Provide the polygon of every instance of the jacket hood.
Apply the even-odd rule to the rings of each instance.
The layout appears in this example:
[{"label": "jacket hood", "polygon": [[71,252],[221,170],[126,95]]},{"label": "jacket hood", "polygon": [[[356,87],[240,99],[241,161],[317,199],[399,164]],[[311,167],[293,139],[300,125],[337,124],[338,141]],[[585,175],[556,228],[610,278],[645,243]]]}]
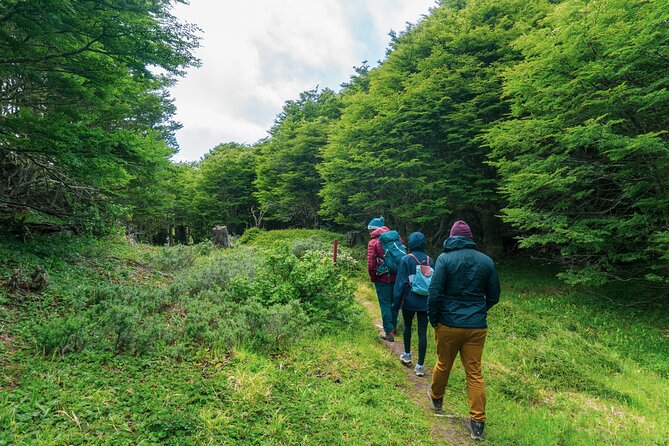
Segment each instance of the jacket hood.
[{"label": "jacket hood", "polygon": [[371,238],[378,238],[378,236],[385,232],[389,232],[389,228],[385,226],[383,226],[373,231],[370,235]]},{"label": "jacket hood", "polygon": [[478,249],[476,243],[472,240],[464,236],[454,236],[449,238],[445,240],[444,245],[444,251],[446,252],[461,249]]},{"label": "jacket hood", "polygon": [[410,234],[408,241],[408,245],[409,251],[423,251],[425,247],[426,241],[424,234],[420,232],[414,232]]}]

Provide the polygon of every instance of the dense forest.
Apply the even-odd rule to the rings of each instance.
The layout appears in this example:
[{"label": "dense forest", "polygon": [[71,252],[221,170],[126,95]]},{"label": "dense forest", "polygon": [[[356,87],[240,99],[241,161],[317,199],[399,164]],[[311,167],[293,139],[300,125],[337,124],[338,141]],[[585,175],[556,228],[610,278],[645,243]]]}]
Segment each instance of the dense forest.
[{"label": "dense forest", "polygon": [[[251,144],[223,140],[196,162],[176,163],[178,121],[169,88],[190,69],[197,68],[201,30],[174,17],[174,5],[188,0],[0,0],[0,444],[191,445],[472,445],[465,422],[469,402],[465,369],[456,362],[443,400],[444,412],[434,414],[428,384],[438,354],[430,324],[423,377],[397,360],[409,352],[400,337],[412,330],[401,316],[395,341],[379,338],[380,305],[366,269],[365,228],[372,217],[381,217],[404,237],[420,229],[428,238],[427,252],[436,259],[455,219],[469,222],[477,245],[496,261],[503,293],[491,312],[483,364],[489,408],[484,443],[490,445],[666,445],[669,434],[669,126],[669,9],[666,0],[440,0],[420,21],[395,34],[378,66],[363,61],[337,90],[315,87],[285,101],[266,137]],[[224,249],[210,241],[215,226],[227,226],[233,242]]]},{"label": "dense forest", "polygon": [[210,238],[212,226],[222,224],[238,235],[248,228],[328,228],[340,231],[361,229],[371,216],[381,215],[402,233],[420,229],[438,246],[454,219],[470,221],[485,251],[496,257],[511,249],[526,249],[564,264],[563,278],[570,282],[602,284],[613,281],[644,281],[666,290],[669,279],[669,10],[660,0],[442,0],[420,21],[395,34],[383,60],[373,69],[364,61],[338,91],[316,88],[286,102],[265,139],[249,145],[224,141],[195,163],[170,162],[176,152],[174,106],[166,90],[186,69],[197,64],[198,29],[171,16],[171,1],[9,0],[0,3],[0,230],[22,237],[41,231],[67,230],[95,234],[123,231],[139,240],[158,244],[193,243]]}]

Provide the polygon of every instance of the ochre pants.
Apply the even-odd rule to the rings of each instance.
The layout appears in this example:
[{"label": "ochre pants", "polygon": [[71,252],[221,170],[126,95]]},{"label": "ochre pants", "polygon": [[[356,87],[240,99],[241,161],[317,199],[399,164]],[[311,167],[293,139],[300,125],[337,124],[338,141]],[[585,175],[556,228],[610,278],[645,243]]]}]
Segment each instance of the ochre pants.
[{"label": "ochre pants", "polygon": [[470,411],[470,416],[474,421],[485,422],[485,413],[486,399],[484,385],[484,380],[481,373],[481,359],[487,332],[487,328],[456,328],[438,324],[435,330],[435,337],[437,348],[437,362],[433,371],[431,389],[431,396],[436,399],[444,397],[445,390],[456,355],[460,352],[460,358],[465,370]]}]

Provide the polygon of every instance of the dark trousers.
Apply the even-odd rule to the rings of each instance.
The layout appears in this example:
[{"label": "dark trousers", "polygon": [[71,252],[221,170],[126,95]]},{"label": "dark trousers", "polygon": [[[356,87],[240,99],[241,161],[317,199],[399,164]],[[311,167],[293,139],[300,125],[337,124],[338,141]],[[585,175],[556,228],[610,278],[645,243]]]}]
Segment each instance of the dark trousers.
[{"label": "dark trousers", "polygon": [[375,282],[375,287],[382,317],[384,331],[388,334],[396,327],[397,323],[396,316],[394,317],[391,308],[393,297],[393,292],[394,284],[379,282]]},{"label": "dark trousers", "polygon": [[412,325],[414,315],[416,315],[417,322],[418,344],[418,360],[417,364],[424,365],[424,361],[426,353],[427,341],[427,335],[428,317],[427,312],[418,312],[402,309],[402,313],[404,322],[404,331],[403,335],[404,345],[404,351],[408,353],[411,352],[411,347]]}]

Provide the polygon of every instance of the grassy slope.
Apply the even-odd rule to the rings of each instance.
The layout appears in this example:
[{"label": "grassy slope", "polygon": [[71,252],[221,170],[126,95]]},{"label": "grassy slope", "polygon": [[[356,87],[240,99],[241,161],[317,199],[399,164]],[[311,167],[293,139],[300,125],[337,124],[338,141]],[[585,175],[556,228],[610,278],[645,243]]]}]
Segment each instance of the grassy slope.
[{"label": "grassy slope", "polygon": [[[642,299],[638,292],[630,295],[629,290],[617,290],[611,295],[569,289],[555,279],[552,270],[521,262],[507,262],[499,266],[503,292],[501,303],[489,313],[489,334],[484,353],[484,376],[486,380],[488,418],[485,444],[498,445],[628,445],[669,445],[669,316],[667,303],[636,304],[628,298]],[[464,423],[468,410],[464,370],[457,358],[444,401],[445,412],[455,416],[439,422],[452,423],[451,431],[465,431]],[[433,329],[429,327],[426,369],[433,368],[436,356]],[[372,288],[361,281],[362,290],[368,302],[374,302]],[[380,319],[378,305],[370,306],[372,318]],[[411,350],[417,351],[415,327]],[[400,334],[395,342],[403,342]]]},{"label": "grassy slope", "polygon": [[[433,431],[435,420],[405,393],[406,372],[376,339],[376,331],[365,316],[348,330],[303,342],[276,358],[241,349],[228,353],[203,349],[193,351],[181,361],[159,356],[139,357],[88,352],[46,358],[33,352],[21,332],[26,320],[95,281],[139,281],[147,287],[162,287],[166,279],[154,270],[136,266],[146,248],[135,250],[117,242],[79,241],[62,249],[44,246],[39,252],[18,254],[18,245],[0,245],[0,280],[7,279],[11,268],[39,263],[48,266],[52,284],[41,297],[0,294],[0,444],[155,444],[437,444],[426,432]],[[546,272],[529,265],[509,264],[500,268],[504,291],[502,302],[490,313],[490,335],[485,352],[485,372],[488,388],[487,444],[665,444],[669,434],[669,341],[665,327],[669,326],[666,307],[618,307],[625,302],[566,290]],[[446,396],[447,410],[460,414],[468,413],[463,368],[457,363]],[[434,365],[434,344],[430,333],[427,367]]]},{"label": "grassy slope", "polygon": [[140,282],[146,287],[164,287],[165,277],[145,265],[147,246],[132,250],[117,242],[88,241],[62,244],[54,249],[34,245],[29,252],[20,252],[20,245],[0,244],[0,281],[4,281],[15,266],[30,268],[37,263],[48,266],[52,284],[41,296],[0,294],[0,365],[0,444],[277,444],[434,444],[424,438],[430,419],[405,403],[406,396],[400,387],[405,377],[379,342],[363,311],[347,330],[302,341],[281,356],[270,357],[241,348],[231,352],[194,349],[179,360],[158,355],[138,357],[90,351],[45,357],[32,349],[22,332],[35,314],[54,310],[58,303],[88,288],[94,281],[109,281],[115,283]]},{"label": "grassy slope", "polygon": [[532,265],[507,264],[502,267],[504,298],[492,312],[490,319],[490,335],[485,354],[488,366],[487,378],[489,385],[489,434],[496,444],[536,444],[538,438],[545,444],[631,444],[666,445],[669,438],[669,350],[667,304],[632,303],[643,300],[637,290],[609,290],[609,295],[566,289],[553,278],[551,272]]}]

